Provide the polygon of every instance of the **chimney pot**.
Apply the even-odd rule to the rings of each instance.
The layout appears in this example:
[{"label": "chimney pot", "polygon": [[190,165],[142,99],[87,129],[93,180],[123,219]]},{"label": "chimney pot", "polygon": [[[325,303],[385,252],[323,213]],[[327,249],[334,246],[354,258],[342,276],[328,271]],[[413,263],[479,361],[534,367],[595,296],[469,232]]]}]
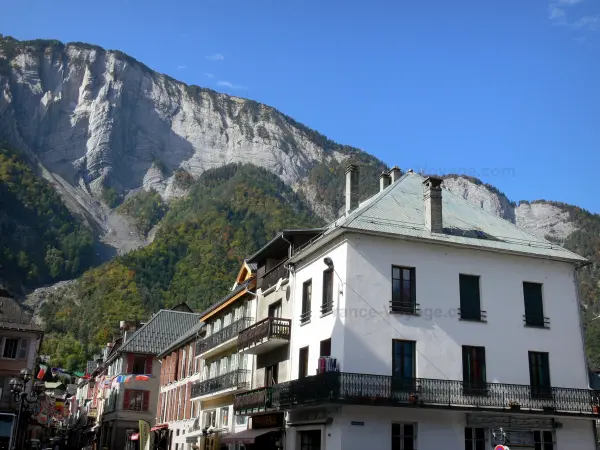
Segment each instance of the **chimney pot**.
[{"label": "chimney pot", "polygon": [[345,174],[346,175],[345,198],[345,207],[346,213],[349,213],[357,208],[359,203],[359,167],[356,165],[351,163],[347,166]]},{"label": "chimney pot", "polygon": [[379,178],[380,178],[380,191],[382,191],[386,189],[391,183],[391,178],[388,172],[382,172]]},{"label": "chimney pot", "polygon": [[401,170],[398,166],[394,166],[388,172],[391,178],[391,183],[393,183],[397,181],[400,178],[401,174]]},{"label": "chimney pot", "polygon": [[428,177],[423,182],[425,187],[424,192],[424,201],[425,223],[427,228],[434,233],[443,233],[442,200],[442,191],[441,186],[443,179],[436,177]]}]

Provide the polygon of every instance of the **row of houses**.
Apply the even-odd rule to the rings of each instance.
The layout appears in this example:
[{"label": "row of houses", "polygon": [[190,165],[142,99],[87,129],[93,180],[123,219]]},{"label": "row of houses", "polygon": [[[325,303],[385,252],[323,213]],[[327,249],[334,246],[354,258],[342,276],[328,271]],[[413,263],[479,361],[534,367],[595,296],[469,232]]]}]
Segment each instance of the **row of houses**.
[{"label": "row of houses", "polygon": [[600,412],[600,394],[592,385],[585,354],[577,276],[586,259],[489,213],[442,188],[441,179],[393,169],[381,175],[378,194],[359,204],[359,168],[351,164],[346,170],[345,213],[325,228],[284,230],[243,263],[229,293],[198,314],[185,305],[157,312],[146,324],[122,324],[122,338],[107,346],[89,380],[82,380],[73,407],[78,434],[106,449],[136,449],[139,442],[139,419],[150,423],[154,449],[236,449],[345,450],[372,448],[403,450],[443,448],[481,450],[504,444],[515,448],[538,450],[591,450],[596,448],[595,426]]}]

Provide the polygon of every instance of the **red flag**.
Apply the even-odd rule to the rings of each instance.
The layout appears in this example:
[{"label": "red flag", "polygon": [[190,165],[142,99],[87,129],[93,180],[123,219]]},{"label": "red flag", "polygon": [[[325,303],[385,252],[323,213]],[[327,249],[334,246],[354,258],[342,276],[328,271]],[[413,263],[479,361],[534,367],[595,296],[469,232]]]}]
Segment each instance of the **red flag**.
[{"label": "red flag", "polygon": [[37,376],[37,379],[41,380],[43,379],[46,372],[46,370],[44,366],[40,366],[40,370]]}]

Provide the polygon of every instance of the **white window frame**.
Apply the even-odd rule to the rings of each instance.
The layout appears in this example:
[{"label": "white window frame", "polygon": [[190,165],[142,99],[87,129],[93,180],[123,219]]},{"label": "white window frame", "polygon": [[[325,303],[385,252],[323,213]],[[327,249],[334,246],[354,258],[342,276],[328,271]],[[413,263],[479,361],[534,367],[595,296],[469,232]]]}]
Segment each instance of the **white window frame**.
[{"label": "white window frame", "polygon": [[[404,428],[407,424],[413,427],[413,448],[418,449],[418,432],[417,423],[409,422],[393,422],[390,429],[392,440],[396,438],[400,438],[400,444],[399,446],[400,450],[405,450],[404,445],[403,438],[405,437]],[[400,435],[393,435],[393,425],[400,425]]]}]

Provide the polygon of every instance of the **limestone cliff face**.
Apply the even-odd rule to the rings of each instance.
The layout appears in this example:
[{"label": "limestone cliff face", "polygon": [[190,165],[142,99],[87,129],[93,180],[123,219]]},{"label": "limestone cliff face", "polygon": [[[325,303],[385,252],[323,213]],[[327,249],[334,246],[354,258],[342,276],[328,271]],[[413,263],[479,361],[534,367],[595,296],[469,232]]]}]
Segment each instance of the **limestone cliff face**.
[{"label": "limestone cliff face", "polygon": [[557,206],[546,202],[524,203],[517,205],[510,201],[506,196],[490,186],[483,184],[479,184],[465,177],[451,176],[444,179],[443,186],[451,192],[465,199],[471,203],[509,221],[526,230],[542,237],[549,237],[560,242],[578,228],[570,221],[568,213]]},{"label": "limestone cliff face", "polygon": [[[106,221],[111,214],[97,204],[103,189],[109,186],[122,193],[141,188],[155,188],[164,198],[179,197],[187,193],[173,180],[177,170],[183,170],[195,178],[207,169],[234,162],[250,162],[268,169],[297,191],[303,192],[309,200],[316,198],[315,187],[308,182],[311,169],[317,164],[345,160],[354,149],[337,145],[272,108],[259,103],[184,84],[152,70],[122,53],[84,44],[63,44],[53,41],[37,41],[21,42],[0,36],[0,140],[27,152],[47,170],[46,174],[76,211],[108,232]],[[333,207],[312,201],[315,210],[324,217],[334,217]],[[364,154],[376,165],[381,162]]]},{"label": "limestone cliff face", "polygon": [[[319,192],[310,182],[311,170],[318,164],[337,164],[359,150],[337,145],[272,108],[259,103],[184,84],[152,70],[122,53],[84,44],[34,41],[26,43],[0,37],[0,140],[27,152],[40,163],[44,174],[62,194],[69,208],[100,229],[105,241],[122,252],[144,245],[146,239],[137,235],[124,219],[100,202],[102,189],[109,186],[122,193],[154,187],[166,199],[185,196],[188,190],[177,181],[180,175],[196,177],[207,169],[233,162],[251,162],[273,172],[294,189],[303,192],[317,214],[329,220],[336,216],[335,208],[319,200]],[[575,229],[564,211],[553,205],[541,203],[515,205],[495,189],[464,177],[449,176],[443,181],[446,188],[472,203],[537,234],[562,240]],[[362,153],[372,165],[381,165],[380,161]]]}]

